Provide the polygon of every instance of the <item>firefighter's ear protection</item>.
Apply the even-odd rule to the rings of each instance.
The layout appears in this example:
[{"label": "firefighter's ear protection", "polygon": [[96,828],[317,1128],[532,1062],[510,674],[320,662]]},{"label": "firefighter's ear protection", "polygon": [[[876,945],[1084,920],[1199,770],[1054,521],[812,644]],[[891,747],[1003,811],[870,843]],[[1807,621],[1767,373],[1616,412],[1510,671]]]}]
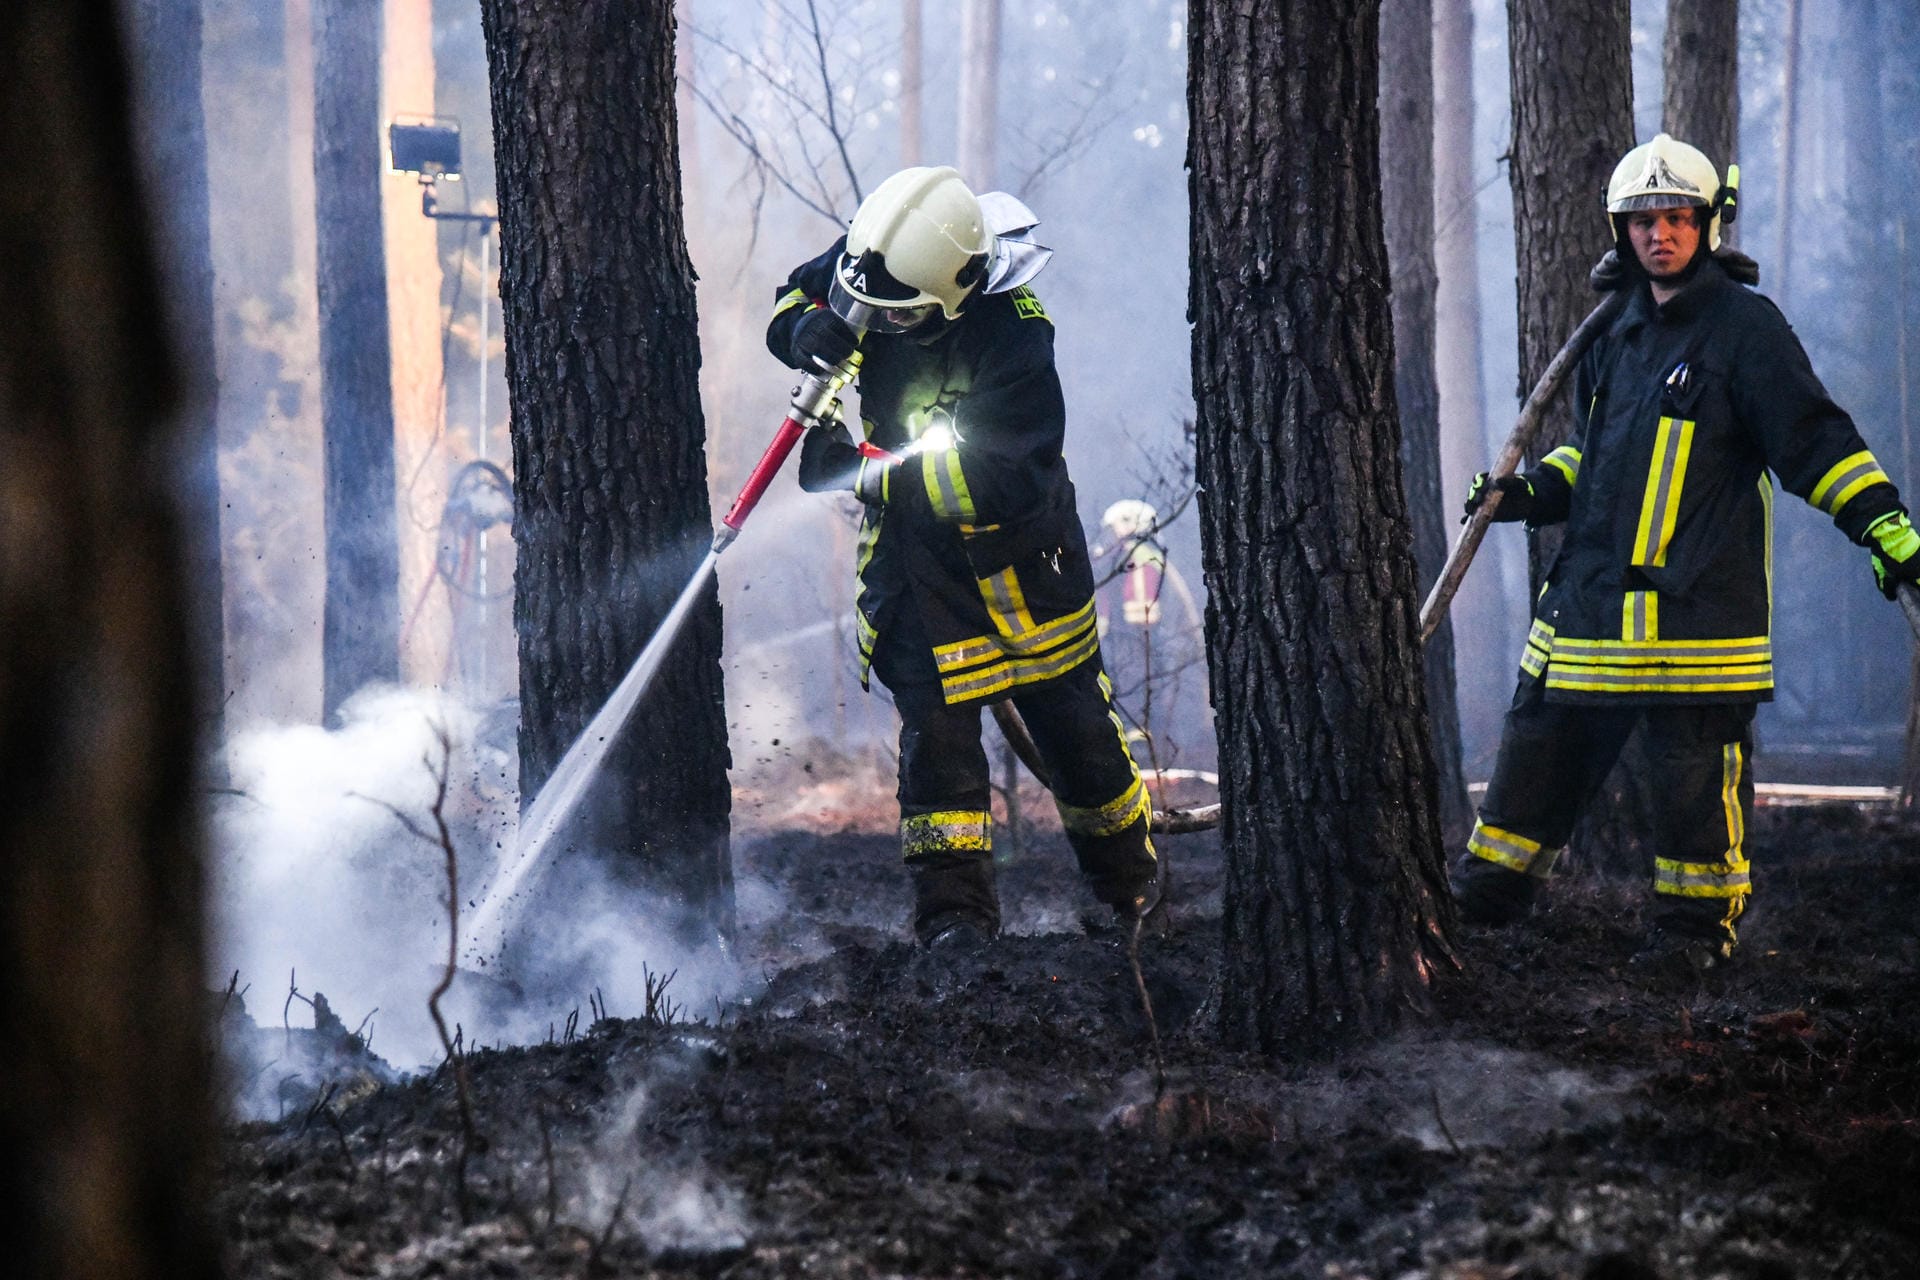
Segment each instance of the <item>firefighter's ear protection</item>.
[{"label": "firefighter's ear protection", "polygon": [[1718,189],[1712,203],[1712,207],[1723,225],[1729,225],[1736,221],[1738,209],[1738,188],[1740,177],[1740,170],[1738,164],[1729,164],[1726,181]]},{"label": "firefighter's ear protection", "polygon": [[970,290],[984,277],[988,261],[988,255],[980,254],[972,258],[959,269],[955,276],[955,284],[964,290]]}]

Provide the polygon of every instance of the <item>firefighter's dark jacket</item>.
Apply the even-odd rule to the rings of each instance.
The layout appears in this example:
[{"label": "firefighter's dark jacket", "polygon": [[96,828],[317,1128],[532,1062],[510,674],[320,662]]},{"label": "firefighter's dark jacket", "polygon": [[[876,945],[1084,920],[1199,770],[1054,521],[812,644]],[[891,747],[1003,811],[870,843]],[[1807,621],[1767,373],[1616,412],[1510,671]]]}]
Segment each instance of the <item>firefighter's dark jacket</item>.
[{"label": "firefighter's dark jacket", "polygon": [[1786,320],[1772,302],[1732,281],[1718,261],[1708,260],[1685,288],[1664,304],[1655,304],[1643,275],[1629,277],[1632,297],[1580,364],[1575,383],[1576,435],[1526,474],[1535,492],[1530,524],[1566,523],[1565,538],[1538,603],[1522,666],[1528,676],[1544,679],[1549,700],[1616,704],[1732,703],[1768,700],[1772,691],[1771,612],[1772,474],[1787,491],[1825,512],[1857,543],[1876,520],[1901,509],[1897,492],[1846,414],[1831,401]]},{"label": "firefighter's dark jacket", "polygon": [[[1005,294],[976,296],[936,340],[923,344],[913,336],[865,336],[857,386],[863,433],[874,445],[909,457],[888,475],[885,502],[867,507],[858,544],[858,608],[863,682],[876,645],[913,609],[949,704],[977,702],[1066,673],[1097,654],[1092,571],[1063,454],[1065,407],[1053,359],[1053,326],[1039,299],[1024,287]],[[791,340],[796,320],[824,299],[844,241],[796,269],[778,292],[767,344],[777,359],[799,368]],[[860,461],[844,428],[811,428],[802,451],[800,483],[811,491],[849,488]],[[915,441],[934,426],[945,427],[956,442],[951,448],[912,449]]]}]

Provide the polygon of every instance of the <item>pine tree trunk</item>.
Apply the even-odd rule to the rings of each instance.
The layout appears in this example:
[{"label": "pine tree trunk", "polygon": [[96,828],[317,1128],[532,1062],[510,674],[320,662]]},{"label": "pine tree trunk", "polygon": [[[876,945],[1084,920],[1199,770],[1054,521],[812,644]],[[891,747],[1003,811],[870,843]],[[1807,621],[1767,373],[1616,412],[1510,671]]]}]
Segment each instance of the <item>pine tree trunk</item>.
[{"label": "pine tree trunk", "polygon": [[[1474,21],[1471,0],[1435,0],[1434,47],[1434,130],[1436,302],[1435,320],[1444,506],[1450,531],[1473,475],[1490,464],[1489,419],[1482,385],[1482,323],[1478,245],[1480,168],[1493,165],[1492,151],[1480,154],[1475,132],[1473,68]],[[1522,630],[1504,587],[1507,558],[1525,552],[1515,539],[1501,536],[1482,543],[1475,570],[1464,580],[1449,615],[1455,638],[1456,697],[1463,707],[1496,709],[1506,704],[1513,672],[1490,656],[1506,653],[1510,637]]]},{"label": "pine tree trunk", "polygon": [[1189,2],[1193,357],[1204,561],[1209,591],[1208,644],[1219,740],[1227,862],[1218,1027],[1227,1044],[1295,1055],[1321,1053],[1386,1031],[1419,999],[1447,945],[1452,903],[1445,890],[1417,632],[1415,572],[1401,479],[1386,260],[1378,200],[1378,7],[1373,3]]},{"label": "pine tree trunk", "polygon": [[169,454],[179,442],[169,419],[181,391],[140,195],[114,4],[15,0],[0,23],[0,168],[13,178],[0,189],[0,479],[0,979],[0,1202],[6,1206],[6,1272],[30,1280],[170,1280],[220,1275],[218,1247],[202,1210],[215,1145],[203,984],[202,865],[195,811],[199,675]]},{"label": "pine tree trunk", "polygon": [[[515,618],[520,647],[522,805],[526,805],[628,669],[702,561],[710,540],[694,280],[685,245],[674,102],[674,39],[670,5],[639,9],[606,0],[560,5],[541,0],[485,0],[482,10],[489,56],[501,214],[501,274],[516,495]],[[680,924],[693,932],[731,923],[731,880],[727,836],[730,799],[718,598],[709,584],[655,684],[611,752],[568,843],[598,851],[639,882],[682,904]]]},{"label": "pine tree trunk", "polygon": [[[1613,242],[1602,197],[1613,166],[1634,145],[1628,0],[1509,0],[1513,140],[1510,174],[1514,202],[1519,296],[1520,395],[1523,399],[1579,322],[1600,300],[1587,284],[1590,267]],[[1572,841],[1577,860],[1624,874],[1644,874],[1652,821],[1650,768],[1641,734],[1635,733]],[[1561,540],[1558,527],[1530,534],[1530,599],[1536,599]],[[1535,460],[1567,440],[1573,429],[1572,395],[1548,419],[1529,457]]]},{"label": "pine tree trunk", "polygon": [[[1669,0],[1663,52],[1663,130],[1701,149],[1724,175],[1728,164],[1739,160],[1738,131],[1740,100],[1738,80],[1738,44],[1739,0]],[[1730,237],[1738,222],[1723,228],[1723,239]]]},{"label": "pine tree trunk", "polygon": [[1801,89],[1799,76],[1802,15],[1801,0],[1785,0],[1783,44],[1778,178],[1776,204],[1776,250],[1773,265],[1777,279],[1771,288],[1774,301],[1784,308],[1789,298],[1792,258],[1790,251],[1794,197],[1798,178],[1798,119]]},{"label": "pine tree trunk", "polygon": [[962,0],[956,149],[960,173],[976,192],[992,189],[997,181],[999,71],[1002,22],[1001,0]]},{"label": "pine tree trunk", "polygon": [[199,705],[204,711],[203,735],[213,744],[222,742],[225,689],[220,519],[218,404],[215,381],[215,306],[206,120],[202,92],[202,17],[200,0],[138,0],[128,12],[130,37],[141,87],[140,150],[147,189],[156,194],[155,211],[163,257],[170,328],[185,369],[191,371],[177,426],[179,476],[193,605],[190,620],[193,651],[201,663]]},{"label": "pine tree trunk", "polygon": [[922,116],[924,64],[924,0],[902,0],[902,24],[900,86],[898,92],[900,131],[900,163],[903,168],[921,164],[923,134]]},{"label": "pine tree trunk", "polygon": [[398,560],[391,363],[380,187],[383,168],[379,81],[382,17],[380,0],[314,0],[316,260],[324,446],[327,585],[323,627],[323,715],[330,721],[345,700],[366,683],[398,680]]},{"label": "pine tree trunk", "polygon": [[[1383,0],[1381,7],[1380,111],[1383,215],[1391,274],[1396,393],[1400,411],[1401,459],[1418,572],[1417,589],[1423,595],[1440,573],[1450,550],[1443,510],[1438,383],[1435,356],[1435,288],[1433,157],[1433,29],[1431,0]],[[1466,840],[1472,820],[1462,772],[1460,727],[1454,671],[1454,631],[1444,620],[1423,648],[1428,713],[1436,771],[1439,820],[1448,845]]]}]

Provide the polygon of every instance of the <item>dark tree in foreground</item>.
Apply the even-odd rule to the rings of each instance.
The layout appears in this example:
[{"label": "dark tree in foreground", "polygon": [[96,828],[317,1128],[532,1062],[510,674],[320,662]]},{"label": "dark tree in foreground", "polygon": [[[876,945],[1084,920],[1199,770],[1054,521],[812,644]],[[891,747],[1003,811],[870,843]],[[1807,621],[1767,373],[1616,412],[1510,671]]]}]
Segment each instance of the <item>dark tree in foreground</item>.
[{"label": "dark tree in foreground", "polygon": [[[1433,16],[1431,0],[1383,0],[1381,7],[1381,149],[1384,222],[1391,276],[1396,393],[1400,412],[1401,458],[1418,575],[1417,588],[1423,597],[1443,568],[1449,548],[1442,479],[1439,389],[1436,362],[1436,294],[1434,173]],[[1453,625],[1444,620],[1423,648],[1427,704],[1436,769],[1440,824],[1449,846],[1465,843],[1473,818],[1465,788],[1455,674]]]},{"label": "dark tree in foreground", "polygon": [[153,193],[172,334],[191,381],[185,388],[176,435],[193,604],[191,618],[193,651],[200,660],[205,740],[221,742],[225,691],[217,408],[213,380],[215,365],[215,308],[206,124],[202,88],[202,17],[200,0],[136,0],[129,10],[129,35],[141,87],[138,136],[146,189]]},{"label": "dark tree in foreground", "polygon": [[1425,721],[1411,540],[1401,482],[1386,260],[1378,192],[1378,0],[1332,3],[1190,0],[1191,320],[1210,666],[1216,711],[1227,863],[1218,1026],[1227,1043],[1296,1055],[1324,1052],[1393,1027],[1448,958],[1451,914],[1434,799],[1434,769]]},{"label": "dark tree in foreground", "polygon": [[381,0],[314,0],[316,253],[320,370],[325,477],[326,585],[323,631],[323,715],[330,720],[342,703],[365,683],[398,680],[398,558],[391,359],[380,185],[384,165],[380,126]]},{"label": "dark tree in foreground", "polygon": [[202,981],[202,873],[195,821],[194,667],[185,626],[188,607],[164,420],[178,393],[140,199],[114,4],[14,0],[0,23],[0,349],[0,845],[0,1204],[6,1205],[6,1274],[31,1278],[103,1276],[140,1280],[217,1276],[217,1250],[201,1212],[213,1141]]},{"label": "dark tree in foreground", "polygon": [[[672,6],[486,0],[482,8],[489,57],[501,212],[501,275],[515,471],[516,619],[520,650],[522,804],[526,805],[621,679],[698,566],[710,540],[693,271],[685,246],[676,139]],[[732,891],[727,836],[730,801],[718,597],[709,586],[660,676],[617,742],[570,843],[603,851],[647,886],[682,901],[690,923],[728,923]]]},{"label": "dark tree in foreground", "polygon": [[[1613,241],[1602,202],[1606,183],[1617,161],[1633,146],[1629,0],[1509,0],[1510,77],[1513,108],[1510,178],[1514,207],[1518,283],[1520,396],[1523,400],[1582,318],[1601,300],[1588,284],[1590,268]],[[1642,735],[1636,731],[1576,831],[1572,844],[1580,859],[1624,874],[1645,875],[1642,843],[1652,831],[1651,772]],[[1558,525],[1529,534],[1529,601],[1536,599],[1561,538]],[[1528,458],[1534,462],[1570,438],[1574,412],[1569,394],[1547,419]]]},{"label": "dark tree in foreground", "polygon": [[[1663,51],[1663,130],[1703,151],[1724,174],[1728,163],[1737,161],[1739,109],[1738,66],[1739,0],[1669,0]],[[1722,233],[1730,239],[1738,224],[1729,224]]]}]

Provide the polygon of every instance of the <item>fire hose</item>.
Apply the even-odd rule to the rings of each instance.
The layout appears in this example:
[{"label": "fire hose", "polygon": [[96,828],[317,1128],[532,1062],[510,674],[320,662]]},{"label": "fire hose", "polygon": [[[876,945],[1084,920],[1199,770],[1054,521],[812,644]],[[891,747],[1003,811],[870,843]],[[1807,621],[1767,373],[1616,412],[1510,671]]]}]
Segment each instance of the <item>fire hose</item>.
[{"label": "fire hose", "polygon": [[[1591,311],[1551,361],[1523,405],[1514,429],[1495,458],[1489,474],[1495,480],[1513,473],[1543,424],[1548,408],[1558,396],[1575,366],[1626,302],[1626,290],[1616,290]],[[1503,495],[1491,486],[1484,501],[1470,516],[1420,611],[1420,639],[1423,645],[1440,625],[1485,535]],[[1916,640],[1920,640],[1920,587],[1902,582],[1895,595]]]},{"label": "fire hose", "polygon": [[[1495,458],[1489,473],[1493,481],[1513,473],[1543,424],[1548,408],[1557,398],[1575,366],[1625,304],[1628,291],[1615,290],[1593,309],[1550,362],[1522,407],[1514,429]],[[1470,516],[1420,611],[1420,639],[1423,645],[1440,625],[1485,535],[1500,502],[1501,492],[1490,487],[1486,499]]]}]

